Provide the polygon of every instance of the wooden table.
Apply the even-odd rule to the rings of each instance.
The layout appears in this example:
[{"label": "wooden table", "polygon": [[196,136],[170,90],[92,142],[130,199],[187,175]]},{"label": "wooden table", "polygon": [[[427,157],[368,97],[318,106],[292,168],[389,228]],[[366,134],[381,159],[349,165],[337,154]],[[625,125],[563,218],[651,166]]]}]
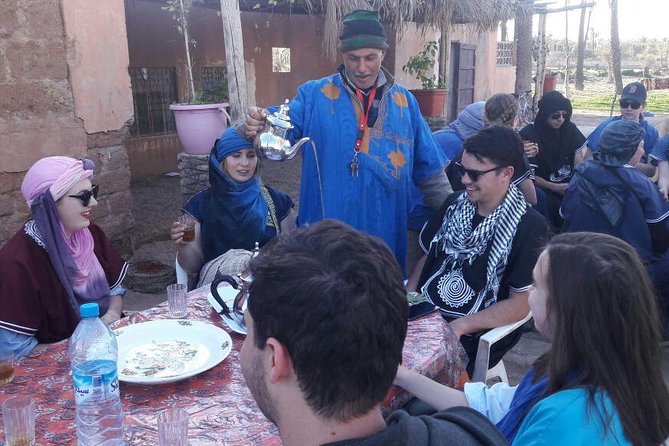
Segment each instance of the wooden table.
[{"label": "wooden table", "polygon": [[[125,419],[125,439],[129,445],[157,445],[157,415],[163,409],[174,406],[186,409],[189,413],[189,445],[231,444],[248,445],[281,445],[277,428],[262,415],[246,385],[239,366],[238,356],[244,337],[229,331],[220,318],[211,308],[207,300],[208,286],[189,292],[189,319],[207,322],[223,328],[230,332],[233,342],[232,352],[224,361],[211,369],[196,376],[174,383],[158,385],[135,385],[121,383],[120,390]],[[36,402],[36,440],[39,445],[76,445],[75,409],[67,350],[68,340],[48,346],[18,361],[14,381],[0,389],[0,403],[12,395],[30,395]],[[460,387],[466,378],[464,367],[465,354],[450,328],[437,312],[410,322],[403,354],[403,363],[409,367],[448,385]],[[167,304],[163,304],[132,315],[113,324],[113,329],[146,321],[169,318]],[[386,412],[401,406],[410,396],[398,388],[391,388],[384,402]]]}]

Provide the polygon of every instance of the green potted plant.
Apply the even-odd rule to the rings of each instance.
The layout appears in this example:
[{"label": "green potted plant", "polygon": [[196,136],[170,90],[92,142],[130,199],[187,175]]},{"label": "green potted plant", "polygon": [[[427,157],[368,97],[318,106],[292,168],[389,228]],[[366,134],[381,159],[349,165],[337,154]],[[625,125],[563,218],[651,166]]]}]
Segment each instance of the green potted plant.
[{"label": "green potted plant", "polygon": [[227,95],[227,86],[200,92],[195,90],[193,75],[193,66],[191,57],[190,46],[196,43],[190,38],[188,17],[194,2],[202,0],[166,0],[162,9],[171,13],[178,30],[184,39],[187,78],[186,79],[186,94],[187,102],[171,104],[170,109],[174,114],[179,139],[186,153],[197,154],[208,154],[217,138],[221,135],[231,120],[225,109],[229,105],[224,99]]},{"label": "green potted plant", "polygon": [[408,74],[413,76],[421,82],[422,89],[411,90],[418,102],[421,113],[425,116],[443,116],[447,92],[446,87],[442,79],[438,79],[434,74],[434,68],[436,61],[438,46],[436,41],[428,41],[419,53],[409,58],[407,62],[403,67],[403,71]]}]

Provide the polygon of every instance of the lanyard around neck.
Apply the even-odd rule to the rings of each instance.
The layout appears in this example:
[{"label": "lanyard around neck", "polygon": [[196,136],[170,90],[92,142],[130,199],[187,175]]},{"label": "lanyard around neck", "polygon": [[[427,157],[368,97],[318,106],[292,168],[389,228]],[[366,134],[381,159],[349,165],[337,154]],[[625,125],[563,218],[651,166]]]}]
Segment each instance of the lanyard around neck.
[{"label": "lanyard around neck", "polygon": [[364,99],[362,91],[356,87],[356,95],[360,102],[361,108],[361,112],[357,136],[354,150],[358,152],[360,151],[365,129],[367,125],[368,116],[373,104],[375,98],[377,87],[375,82],[369,95],[368,99],[368,103],[366,109],[364,105]]}]

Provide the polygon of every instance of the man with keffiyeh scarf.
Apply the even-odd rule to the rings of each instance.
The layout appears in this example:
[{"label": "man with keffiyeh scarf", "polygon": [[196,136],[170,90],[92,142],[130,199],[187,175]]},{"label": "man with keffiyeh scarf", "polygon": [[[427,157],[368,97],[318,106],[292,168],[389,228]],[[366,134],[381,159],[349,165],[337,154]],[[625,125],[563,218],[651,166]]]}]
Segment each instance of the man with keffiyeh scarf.
[{"label": "man with keffiyeh scarf", "polygon": [[[460,340],[469,358],[468,373],[472,373],[479,337],[484,331],[522,319],[529,311],[527,299],[532,281],[532,271],[548,229],[545,219],[526,204],[522,194],[511,181],[515,170],[523,164],[523,143],[512,129],[501,127],[489,127],[465,140],[462,159],[456,166],[465,187],[465,192],[456,192],[448,197],[440,210],[421,231],[420,242],[425,255],[419,262],[407,285],[408,290],[416,290],[439,308]],[[517,330],[491,348],[490,365],[496,364],[519,339],[521,331]]]}]

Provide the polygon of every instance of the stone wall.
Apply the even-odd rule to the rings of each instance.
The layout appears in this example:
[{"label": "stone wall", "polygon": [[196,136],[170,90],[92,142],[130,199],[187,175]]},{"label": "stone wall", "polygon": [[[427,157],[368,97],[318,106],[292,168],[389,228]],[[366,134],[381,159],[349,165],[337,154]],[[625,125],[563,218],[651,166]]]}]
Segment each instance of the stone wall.
[{"label": "stone wall", "polygon": [[199,155],[182,152],[178,154],[178,169],[180,176],[180,187],[182,198],[182,202],[184,203],[195,194],[209,186],[209,155]]},{"label": "stone wall", "polygon": [[127,137],[127,123],[132,117],[132,98],[127,70],[128,62],[123,0],[108,0],[103,8],[87,0],[3,0],[0,4],[0,245],[4,244],[29,216],[27,207],[20,193],[20,185],[26,170],[37,160],[45,156],[60,155],[92,158],[96,163],[96,182],[101,184],[101,203],[94,213],[94,218],[126,254],[131,248],[129,230],[132,226],[129,165],[125,144]]}]

